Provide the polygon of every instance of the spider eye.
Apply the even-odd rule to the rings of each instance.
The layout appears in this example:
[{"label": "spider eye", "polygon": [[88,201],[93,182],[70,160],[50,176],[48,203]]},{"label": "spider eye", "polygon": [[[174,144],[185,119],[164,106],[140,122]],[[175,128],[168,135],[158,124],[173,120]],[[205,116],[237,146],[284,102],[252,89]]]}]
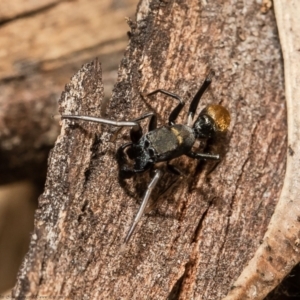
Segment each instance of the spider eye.
[{"label": "spider eye", "polygon": [[230,115],[226,108],[220,105],[209,105],[202,110],[193,127],[197,138],[209,138],[218,133],[222,133],[226,132],[230,124]]},{"label": "spider eye", "polygon": [[202,116],[200,113],[200,115],[197,119],[193,127],[194,129],[195,134],[197,138],[208,138],[212,137],[215,133],[214,121],[207,115],[203,114]]}]

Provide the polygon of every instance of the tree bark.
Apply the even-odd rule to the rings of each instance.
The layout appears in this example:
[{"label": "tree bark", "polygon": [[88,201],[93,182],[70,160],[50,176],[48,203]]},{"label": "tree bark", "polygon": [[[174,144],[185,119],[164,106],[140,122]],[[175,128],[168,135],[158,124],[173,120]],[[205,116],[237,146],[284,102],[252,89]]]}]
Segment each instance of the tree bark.
[{"label": "tree bark", "polygon": [[[269,224],[268,229],[261,244],[253,257],[235,283],[235,287],[225,299],[263,299],[274,287],[278,286],[266,299],[270,300],[275,299],[291,299],[299,296],[299,282],[300,274],[299,270],[300,254],[299,250],[300,244],[300,213],[299,209],[300,205],[299,194],[300,191],[299,178],[300,161],[299,154],[300,145],[299,140],[299,118],[300,108],[298,100],[300,96],[299,89],[300,72],[297,63],[300,59],[299,49],[300,45],[300,35],[299,37],[300,24],[297,12],[300,10],[300,5],[298,1],[290,1],[287,5],[283,5],[281,1],[275,0],[274,5],[284,60],[285,86],[286,97],[288,116],[288,149],[286,173],[284,180],[284,185],[279,198],[278,204]],[[279,285],[277,284],[285,278],[285,280]],[[293,272],[288,276],[291,271]]]},{"label": "tree bark", "polygon": [[[139,4],[135,22],[131,22],[130,43],[120,66],[118,79],[106,117],[116,120],[133,119],[150,110],[159,113],[159,125],[164,124],[175,102],[166,97],[144,98],[139,94],[161,88],[177,93],[188,103],[210,70],[214,71],[213,83],[201,102],[202,107],[209,103],[219,103],[227,107],[231,114],[232,122],[227,139],[212,144],[210,150],[222,152],[222,162],[215,166],[183,157],[174,162],[187,176],[163,194],[156,209],[143,218],[130,243],[124,247],[123,241],[139,206],[141,197],[150,179],[149,174],[139,175],[125,182],[119,180],[114,151],[128,140],[128,132],[124,130],[115,143],[110,141],[115,129],[93,123],[63,121],[60,135],[50,156],[47,180],[44,193],[40,198],[30,248],[19,274],[13,295],[17,297],[41,296],[69,298],[94,299],[221,299],[229,292],[242,270],[253,256],[265,233],[281,191],[285,169],[287,143],[286,138],[286,114],[284,98],[282,61],[273,10],[264,10],[255,2],[214,1],[209,3],[204,1],[143,1]],[[103,94],[100,64],[96,61],[84,66],[71,80],[60,100],[60,114],[100,116]],[[169,180],[166,175],[157,194],[164,190]],[[180,124],[186,121],[187,106],[179,119]]]},{"label": "tree bark", "polygon": [[3,0],[0,4],[0,57],[2,62],[0,68],[0,183],[12,181],[29,177],[44,181],[46,172],[45,167],[48,154],[54,143],[59,131],[59,127],[52,117],[58,111],[57,102],[65,84],[79,67],[97,57],[101,59],[105,76],[104,83],[110,90],[117,77],[118,65],[128,41],[126,34],[128,27],[124,18],[131,16],[137,0],[118,1],[110,0],[106,1],[90,0],[66,1],[47,0],[37,1],[15,1]]}]

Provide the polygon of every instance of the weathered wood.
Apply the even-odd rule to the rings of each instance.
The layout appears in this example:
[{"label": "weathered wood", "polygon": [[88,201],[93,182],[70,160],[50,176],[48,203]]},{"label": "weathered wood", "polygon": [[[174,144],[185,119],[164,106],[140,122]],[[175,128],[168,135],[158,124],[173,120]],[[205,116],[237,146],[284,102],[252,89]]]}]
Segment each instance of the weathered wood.
[{"label": "weathered wood", "polygon": [[[300,111],[299,100],[300,94],[299,89],[300,73],[297,64],[300,59],[300,34],[299,36],[300,25],[298,15],[300,8],[299,1],[292,1],[283,5],[281,1],[274,1],[276,16],[283,53],[285,76],[285,86],[288,114],[288,147],[287,165],[284,184],[276,209],[272,217],[263,241],[257,250],[254,256],[243,271],[241,275],[235,283],[235,287],[225,299],[227,300],[244,299],[262,299],[283,280],[300,261],[300,201],[299,197],[300,189],[299,179],[300,161],[299,117]],[[284,295],[289,296],[288,291]],[[298,285],[298,296],[300,290]]]},{"label": "weathered wood", "polygon": [[[228,108],[232,116],[232,123],[222,162],[213,169],[208,165],[183,157],[175,162],[188,176],[163,196],[164,200],[155,211],[144,217],[130,244],[125,249],[122,243],[139,205],[140,198],[149,180],[149,173],[137,177],[120,186],[115,156],[115,149],[129,137],[125,130],[115,144],[109,141],[115,129],[88,123],[63,121],[61,133],[49,159],[48,177],[44,193],[41,197],[30,249],[22,267],[14,291],[15,297],[36,296],[100,299],[220,299],[226,295],[244,267],[254,254],[266,230],[281,190],[285,170],[286,134],[285,104],[283,94],[283,76],[280,50],[273,11],[262,13],[257,2],[216,1],[209,3],[190,0],[188,6],[185,1],[164,2],[154,0],[140,2],[136,22],[131,22],[131,40],[120,67],[118,80],[109,107],[108,116],[114,120],[132,119],[151,109],[159,113],[159,124],[163,124],[175,102],[164,96],[158,96],[154,99],[142,99],[140,93],[160,87],[177,93],[189,102],[211,68],[215,73],[213,84],[201,104],[220,103]],[[94,62],[83,67],[72,79],[60,101],[60,112],[99,116],[102,94],[99,64]]]}]

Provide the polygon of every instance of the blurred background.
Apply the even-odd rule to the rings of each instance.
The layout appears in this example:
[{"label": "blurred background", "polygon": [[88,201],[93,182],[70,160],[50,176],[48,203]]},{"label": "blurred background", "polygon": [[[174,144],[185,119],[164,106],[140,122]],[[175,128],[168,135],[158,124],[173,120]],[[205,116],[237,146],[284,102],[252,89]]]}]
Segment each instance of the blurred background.
[{"label": "blurred background", "polygon": [[130,30],[125,19],[134,17],[138,0],[71,0],[67,1],[49,0],[0,0],[0,7],[0,171],[0,296],[7,294],[14,285],[18,269],[28,248],[30,233],[33,228],[34,211],[37,206],[38,196],[42,193],[46,175],[48,153],[53,146],[60,129],[59,122],[53,119],[52,115],[57,114],[57,103],[61,93],[71,77],[83,64],[91,61],[98,57],[102,65],[106,99],[110,97],[113,86],[116,81],[118,67],[128,42],[127,32]]}]

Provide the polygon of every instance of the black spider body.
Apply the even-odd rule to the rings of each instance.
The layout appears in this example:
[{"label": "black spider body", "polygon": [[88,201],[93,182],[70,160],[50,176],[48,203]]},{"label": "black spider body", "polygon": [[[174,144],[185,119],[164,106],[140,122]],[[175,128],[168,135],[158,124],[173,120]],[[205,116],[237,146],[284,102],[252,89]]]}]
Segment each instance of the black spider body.
[{"label": "black spider body", "polygon": [[[148,97],[159,92],[169,96],[179,101],[179,102],[169,115],[168,124],[157,128],[157,117],[155,113],[147,113],[132,121],[116,121],[100,118],[86,116],[62,115],[62,119],[77,119],[95,122],[122,127],[127,126],[131,127],[130,134],[131,142],[123,145],[117,150],[117,156],[121,177],[126,178],[132,177],[134,174],[144,172],[148,170],[153,170],[154,175],[145,193],[142,203],[133,223],[124,241],[128,242],[132,234],[146,207],[152,191],[162,176],[162,171],[158,168],[155,169],[155,164],[159,162],[167,162],[168,170],[177,175],[181,173],[176,167],[169,165],[169,161],[180,156],[185,155],[195,159],[210,159],[219,160],[219,154],[214,154],[193,152],[192,149],[196,139],[207,139],[212,137],[219,133],[223,133],[227,131],[230,123],[230,116],[228,111],[222,105],[209,105],[202,110],[192,125],[191,124],[202,95],[211,83],[210,77],[208,76],[191,102],[188,114],[187,125],[181,124],[175,124],[176,119],[183,108],[185,104],[178,95],[159,89],[147,94]],[[139,121],[149,118],[148,132],[144,134]],[[132,160],[132,164],[128,164],[128,159]]]},{"label": "black spider body", "polygon": [[161,127],[149,132],[142,136],[136,144],[132,145],[131,154],[130,156],[134,158],[135,162],[134,169],[137,170],[145,170],[151,168],[155,163],[159,162],[168,161],[172,159],[176,158],[190,151],[195,141],[194,133],[192,129],[186,125],[176,124],[177,125],[165,126]]}]

